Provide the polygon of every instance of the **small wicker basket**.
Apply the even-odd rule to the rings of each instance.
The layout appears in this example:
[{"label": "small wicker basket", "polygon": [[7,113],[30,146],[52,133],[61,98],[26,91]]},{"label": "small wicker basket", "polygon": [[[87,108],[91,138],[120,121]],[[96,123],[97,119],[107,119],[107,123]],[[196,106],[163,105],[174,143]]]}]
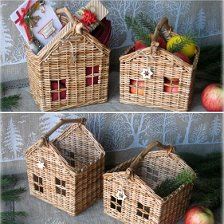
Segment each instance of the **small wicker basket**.
[{"label": "small wicker basket", "polygon": [[[77,215],[94,203],[98,198],[102,197],[103,183],[104,161],[105,153],[101,145],[96,141],[91,133],[84,127],[85,119],[67,119],[61,121],[46,134],[36,143],[29,148],[26,152],[26,159],[28,179],[30,191],[30,194],[42,200],[47,202],[71,215]],[[48,137],[63,125],[73,122],[74,124],[69,127],[59,136],[50,142]]]},{"label": "small wicker basket", "polygon": [[[152,37],[151,46],[142,50],[134,51],[134,47],[130,47],[120,58],[120,102],[127,104],[135,104],[143,106],[167,109],[173,111],[185,111],[189,110],[191,104],[194,79],[194,74],[198,61],[200,51],[198,47],[192,65],[185,62],[181,59],[168,51],[159,47],[156,41],[160,32],[166,33],[166,38],[168,39],[178,34],[171,32],[172,28],[168,23],[168,18],[163,18],[158,24]],[[151,79],[147,79],[141,75],[144,69],[150,69],[153,74]],[[168,91],[172,89],[173,91]]]},{"label": "small wicker basket", "polygon": [[108,95],[109,60],[110,51],[106,46],[102,44],[86,30],[82,28],[82,24],[76,19],[75,19],[67,8],[57,9],[57,12],[59,18],[64,26],[62,30],[55,36],[51,42],[47,45],[36,55],[26,46],[26,52],[28,71],[29,81],[31,92],[35,101],[42,111],[55,111],[92,104],[103,103],[107,101]]},{"label": "small wicker basket", "polygon": [[[166,179],[175,177],[183,170],[187,170],[191,172],[195,175],[194,171],[181,159],[169,150],[174,148],[170,146],[165,146],[158,142],[153,142],[136,157],[128,161],[123,163],[104,175],[104,211],[109,215],[125,223],[158,224],[176,224],[179,219],[183,216],[188,205],[192,189],[194,184],[183,185],[168,196],[164,198],[162,198],[155,193],[153,189],[154,189]],[[163,149],[162,150],[149,152],[156,146]]]}]

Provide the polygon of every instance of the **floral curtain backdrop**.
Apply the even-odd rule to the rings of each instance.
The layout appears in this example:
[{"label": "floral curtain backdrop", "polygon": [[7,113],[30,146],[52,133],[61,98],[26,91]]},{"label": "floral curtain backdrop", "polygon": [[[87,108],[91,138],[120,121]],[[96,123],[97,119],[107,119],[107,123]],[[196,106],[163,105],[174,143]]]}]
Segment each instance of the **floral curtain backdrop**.
[{"label": "floral curtain backdrop", "polygon": [[[131,113],[105,114],[101,113],[81,114],[65,114],[57,113],[58,114],[47,113],[43,114],[40,113],[36,114],[2,114],[1,121],[2,128],[1,135],[1,162],[24,160],[24,151],[33,144],[47,131],[57,123],[60,118],[68,118],[87,117],[87,128],[91,131],[107,152],[113,152],[135,148],[143,148],[151,141],[156,139],[165,144],[184,145],[193,145],[200,144],[209,145],[222,144],[222,113],[212,114],[182,113],[183,114],[169,113],[155,113],[145,114]],[[62,130],[62,128],[51,137],[53,138],[57,136]]]},{"label": "floral curtain backdrop", "polygon": [[[110,13],[108,17],[112,22],[112,27],[113,31],[110,46],[114,51],[116,55],[117,50],[130,45],[133,43],[133,34],[127,27],[125,23],[125,15],[134,16],[140,12],[144,12],[149,17],[157,21],[164,15],[168,16],[170,22],[173,26],[175,31],[179,33],[189,33],[196,37],[199,43],[211,44],[221,40],[222,31],[221,30],[222,6],[222,1],[174,1],[168,0],[164,1],[158,0],[102,0],[103,4],[107,7]],[[24,53],[23,40],[15,26],[10,20],[9,15],[23,2],[22,0],[10,1],[1,0],[0,5],[0,31],[1,35],[0,44],[0,65],[2,66],[15,65],[23,63],[26,61]],[[69,8],[74,12],[81,7],[85,5],[90,0],[69,0],[63,1],[53,0],[49,0],[54,8],[56,8],[65,6]],[[16,73],[16,70],[10,70],[10,68],[5,68],[3,72]],[[5,75],[3,81],[8,81],[10,75]],[[10,79],[16,79],[16,74],[9,74],[15,76]],[[117,59],[119,55],[114,57]]]}]

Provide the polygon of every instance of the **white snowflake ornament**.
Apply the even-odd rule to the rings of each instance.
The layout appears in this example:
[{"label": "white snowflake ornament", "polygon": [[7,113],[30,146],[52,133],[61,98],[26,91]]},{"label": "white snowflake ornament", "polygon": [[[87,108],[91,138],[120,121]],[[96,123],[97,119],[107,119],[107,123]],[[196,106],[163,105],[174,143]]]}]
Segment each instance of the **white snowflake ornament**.
[{"label": "white snowflake ornament", "polygon": [[151,78],[153,74],[153,72],[152,72],[150,67],[146,69],[142,69],[142,70],[141,74],[144,79],[151,79]]},{"label": "white snowflake ornament", "polygon": [[119,201],[120,200],[124,201],[127,197],[124,192],[124,190],[118,190],[117,195],[116,193],[116,197]]},{"label": "white snowflake ornament", "polygon": [[39,160],[41,161],[38,161],[37,166],[39,169],[44,169],[45,167],[44,161],[43,160]]}]

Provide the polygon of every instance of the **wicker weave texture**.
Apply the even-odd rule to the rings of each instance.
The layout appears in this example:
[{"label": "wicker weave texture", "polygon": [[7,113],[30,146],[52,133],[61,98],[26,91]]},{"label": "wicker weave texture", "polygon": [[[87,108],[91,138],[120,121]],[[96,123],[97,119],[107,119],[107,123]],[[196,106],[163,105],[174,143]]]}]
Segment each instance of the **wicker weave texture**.
[{"label": "wicker weave texture", "polygon": [[[39,141],[29,148],[26,153],[26,160],[30,194],[42,200],[47,202],[71,215],[75,216],[83,211],[91,205],[98,199],[102,197],[103,184],[104,162],[105,153],[101,145],[97,142],[89,131],[81,124],[73,124],[58,137],[54,140],[41,145],[41,141]],[[41,160],[44,164],[44,168],[42,169],[37,166]]]},{"label": "wicker weave texture", "polygon": [[[35,101],[42,111],[55,111],[69,108],[82,106],[92,104],[107,102],[108,92],[109,59],[110,50],[103,45],[95,38],[85,30],[80,34],[76,33],[74,28],[78,23],[78,21],[74,22],[69,21],[66,16],[63,15],[59,17],[65,27],[53,38],[53,40],[36,55],[27,47],[26,48],[27,63],[29,80],[31,92]],[[52,82],[58,82],[58,86],[56,89],[52,89]],[[60,94],[63,90],[66,97],[61,97]],[[64,87],[60,87],[61,82],[65,83]],[[52,95],[57,98],[53,100]],[[89,83],[87,85],[87,78]],[[86,72],[88,69],[90,72]]]},{"label": "wicker weave texture", "polygon": [[[192,65],[185,62],[173,54],[159,47],[158,47],[154,53],[153,46],[133,52],[133,47],[129,48],[120,59],[120,102],[127,104],[137,104],[137,105],[164,109],[174,111],[189,111],[191,104],[195,70],[198,62],[200,49],[198,47]],[[178,79],[178,92],[176,93],[164,91],[166,83],[165,79],[172,80]],[[153,75],[151,79],[143,79],[141,73],[143,69],[147,69],[151,68]],[[169,38],[178,34],[171,32],[169,34]],[[136,90],[131,93],[131,89]],[[133,85],[133,80],[136,81]]]},{"label": "wicker weave texture", "polygon": [[[183,185],[175,191],[165,198],[162,198],[153,191],[160,183],[168,178],[176,177],[183,169],[188,170],[194,173],[194,171],[182,160],[176,155],[172,153],[168,153],[167,150],[162,150],[158,151],[153,151],[148,153],[142,161],[140,161],[135,169],[134,174],[132,178],[127,174],[130,166],[136,159],[136,157],[120,165],[104,175],[104,211],[109,215],[125,223],[158,224],[164,223],[175,224],[183,215],[188,205],[193,185]],[[127,197],[122,202],[116,199],[117,192],[122,189]]]}]

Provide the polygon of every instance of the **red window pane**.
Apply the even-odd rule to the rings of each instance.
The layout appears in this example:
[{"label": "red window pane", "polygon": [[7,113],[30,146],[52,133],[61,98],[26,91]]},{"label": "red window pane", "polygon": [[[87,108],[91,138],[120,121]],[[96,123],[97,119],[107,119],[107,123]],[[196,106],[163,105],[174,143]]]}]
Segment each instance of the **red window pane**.
[{"label": "red window pane", "polygon": [[51,81],[51,90],[58,90],[59,86],[58,85],[58,81]]},{"label": "red window pane", "polygon": [[100,77],[96,76],[92,78],[93,77],[90,77],[86,78],[86,86],[90,86],[96,84],[98,84],[99,78]]},{"label": "red window pane", "polygon": [[55,93],[51,93],[52,102],[53,101],[58,101],[58,95],[59,95],[56,91]]}]

